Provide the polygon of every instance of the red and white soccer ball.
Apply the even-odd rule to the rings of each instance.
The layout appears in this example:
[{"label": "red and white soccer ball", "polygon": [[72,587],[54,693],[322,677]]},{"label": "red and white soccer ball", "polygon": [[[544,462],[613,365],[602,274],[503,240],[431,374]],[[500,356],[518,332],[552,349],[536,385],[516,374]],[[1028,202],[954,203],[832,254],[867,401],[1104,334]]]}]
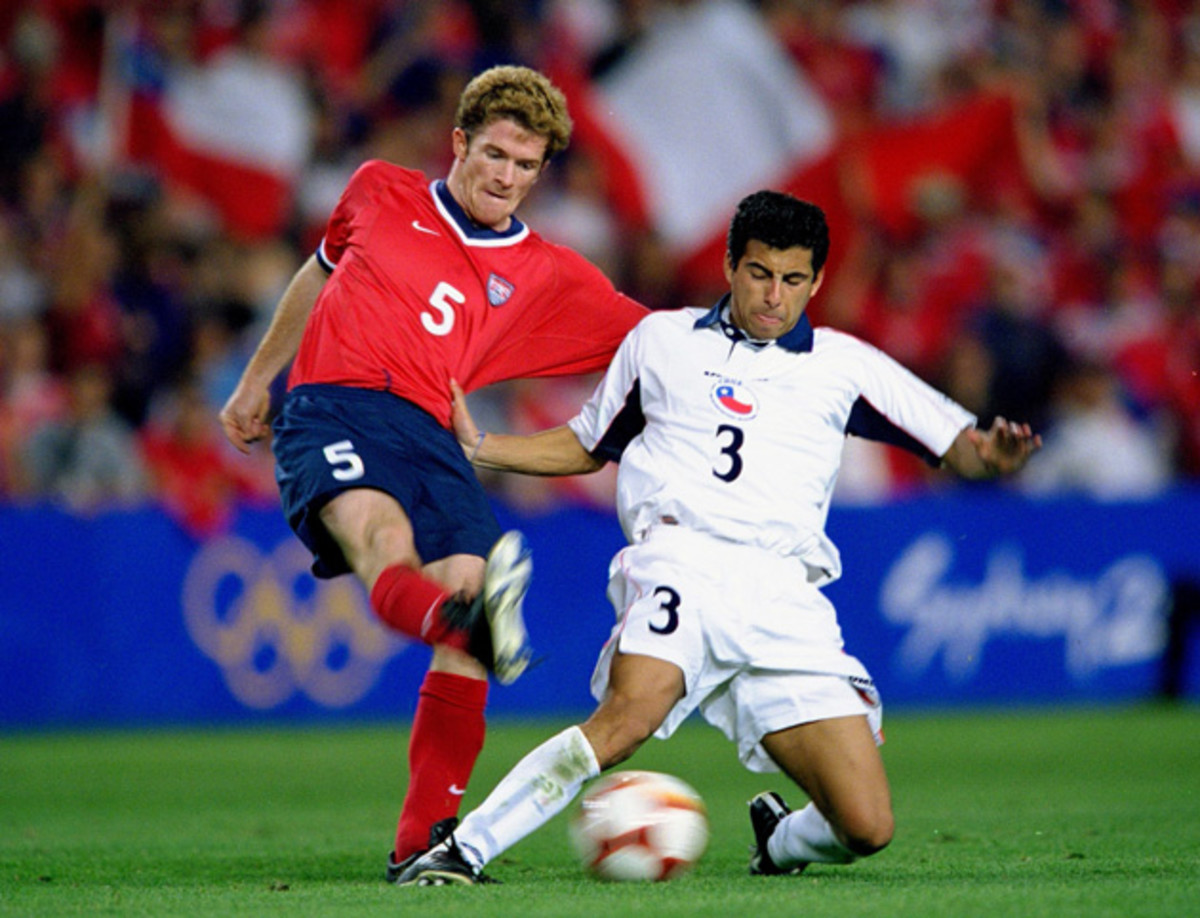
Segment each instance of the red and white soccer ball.
[{"label": "red and white soccer ball", "polygon": [[671,879],[689,870],[703,853],[709,837],[705,806],[696,791],[680,779],[662,773],[643,771],[621,771],[606,776],[591,786],[584,796],[580,807],[569,819],[569,835],[586,870],[600,878],[618,881],[654,881]]}]

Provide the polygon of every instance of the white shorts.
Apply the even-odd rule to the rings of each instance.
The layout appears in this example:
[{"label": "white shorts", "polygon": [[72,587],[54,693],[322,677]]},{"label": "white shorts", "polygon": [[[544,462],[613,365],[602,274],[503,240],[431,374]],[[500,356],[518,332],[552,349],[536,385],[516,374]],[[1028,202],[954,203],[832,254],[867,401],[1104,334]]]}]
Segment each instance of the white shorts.
[{"label": "white shorts", "polygon": [[707,721],[725,733],[737,745],[740,761],[753,772],[779,771],[759,742],[764,735],[808,722],[846,716],[865,715],[878,742],[881,736],[882,706],[869,674],[857,659],[845,653],[833,605],[810,581],[804,563],[674,526],[655,527],[645,541],[625,548],[612,559],[608,592],[618,620],[612,634],[602,650],[592,678],[591,689],[597,700],[604,698],[611,661],[616,651],[650,656],[673,663],[683,671],[686,695],[675,705],[655,735],[665,740],[697,707]]}]

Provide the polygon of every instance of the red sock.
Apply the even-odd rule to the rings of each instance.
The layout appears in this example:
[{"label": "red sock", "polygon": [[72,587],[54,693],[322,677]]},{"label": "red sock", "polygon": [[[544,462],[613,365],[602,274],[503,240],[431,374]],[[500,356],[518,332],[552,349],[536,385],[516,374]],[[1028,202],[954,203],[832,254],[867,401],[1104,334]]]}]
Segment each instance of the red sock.
[{"label": "red sock", "polygon": [[444,587],[409,567],[398,564],[387,568],[380,574],[370,594],[371,604],[380,618],[392,628],[429,645],[442,644],[462,650],[467,648],[468,634],[464,631],[451,628],[442,618],[441,608],[451,595]]},{"label": "red sock", "polygon": [[457,815],[463,794],[484,741],[485,729],[484,713],[488,691],[488,682],[444,672],[427,672],[420,691],[409,747],[409,782],[397,829],[394,854],[397,861],[428,847],[430,830],[434,824],[446,818]]}]

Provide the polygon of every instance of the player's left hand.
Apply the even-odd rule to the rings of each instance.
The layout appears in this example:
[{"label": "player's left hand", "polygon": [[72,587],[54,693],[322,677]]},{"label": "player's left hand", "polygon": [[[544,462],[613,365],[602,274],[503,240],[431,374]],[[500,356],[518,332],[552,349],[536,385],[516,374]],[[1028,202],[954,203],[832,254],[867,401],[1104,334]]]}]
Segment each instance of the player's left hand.
[{"label": "player's left hand", "polygon": [[1041,436],[1033,432],[1029,424],[1008,421],[998,416],[987,431],[973,429],[968,431],[968,436],[985,468],[993,475],[1007,475],[1020,470],[1042,445]]}]

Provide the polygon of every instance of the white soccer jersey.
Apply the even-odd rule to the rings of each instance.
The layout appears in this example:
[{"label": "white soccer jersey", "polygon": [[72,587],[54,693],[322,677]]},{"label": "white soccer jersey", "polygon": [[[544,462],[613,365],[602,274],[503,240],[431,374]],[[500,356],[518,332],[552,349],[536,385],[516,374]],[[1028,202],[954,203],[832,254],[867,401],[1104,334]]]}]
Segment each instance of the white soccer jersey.
[{"label": "white soccer jersey", "polygon": [[850,335],[826,328],[813,329],[804,315],[790,333],[773,342],[752,342],[728,321],[728,295],[709,310],[693,308],[652,313],[628,334],[595,392],[569,425],[587,451],[608,460],[620,460],[616,509],[628,540],[640,542],[652,527],[665,521],[804,561],[816,583],[829,583],[841,574],[838,549],[823,531],[847,433],[906,447],[935,464],[963,429],[975,423],[976,417],[874,347]]}]

